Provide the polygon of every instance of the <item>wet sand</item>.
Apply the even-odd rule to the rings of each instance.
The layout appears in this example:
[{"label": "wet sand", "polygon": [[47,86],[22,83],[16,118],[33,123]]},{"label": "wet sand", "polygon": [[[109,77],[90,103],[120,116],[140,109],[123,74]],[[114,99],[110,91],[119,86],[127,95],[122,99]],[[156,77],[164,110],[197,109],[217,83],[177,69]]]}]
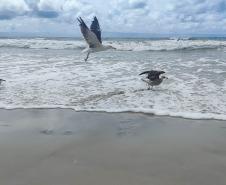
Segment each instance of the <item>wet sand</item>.
[{"label": "wet sand", "polygon": [[179,118],[161,117],[143,114],[125,113],[100,113],[78,112],[68,109],[24,109],[8,110],[0,109],[0,184],[3,185],[199,185],[203,184],[208,185],[226,185],[226,122],[213,120],[192,120]]}]

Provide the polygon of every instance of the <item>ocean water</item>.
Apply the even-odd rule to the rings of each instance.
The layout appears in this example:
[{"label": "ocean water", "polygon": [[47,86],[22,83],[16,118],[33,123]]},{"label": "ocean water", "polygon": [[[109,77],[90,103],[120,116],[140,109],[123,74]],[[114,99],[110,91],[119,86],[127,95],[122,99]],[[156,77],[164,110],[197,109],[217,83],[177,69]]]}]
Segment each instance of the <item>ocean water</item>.
[{"label": "ocean water", "polygon": [[[31,39],[0,39],[0,78],[7,80],[0,87],[0,108],[54,108],[58,107],[65,108],[72,108],[77,111],[95,111],[118,112],[130,111],[135,112],[151,113],[157,115],[165,115],[196,119],[217,119],[226,120],[226,40],[204,39],[188,40],[158,39],[153,40],[143,39],[109,39],[103,43],[111,45],[118,49],[91,54],[88,62],[84,62],[85,54],[81,52],[86,46],[84,40],[68,39],[29,38]],[[139,75],[142,71],[151,69],[162,70],[166,72],[165,76],[169,78],[153,90],[147,90],[146,84],[142,81]]]}]

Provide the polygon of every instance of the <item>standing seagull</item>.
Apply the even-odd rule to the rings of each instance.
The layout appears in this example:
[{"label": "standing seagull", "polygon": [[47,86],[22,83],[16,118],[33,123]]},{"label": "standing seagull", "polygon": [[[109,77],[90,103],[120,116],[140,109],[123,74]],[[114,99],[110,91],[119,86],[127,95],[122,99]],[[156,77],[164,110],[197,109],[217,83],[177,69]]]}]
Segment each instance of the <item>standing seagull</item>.
[{"label": "standing seagull", "polygon": [[88,52],[86,57],[85,60],[86,61],[88,60],[89,56],[90,53],[102,51],[110,49],[115,49],[114,47],[110,46],[106,46],[102,45],[101,34],[101,32],[98,20],[95,16],[89,29],[81,17],[80,17],[77,19],[79,23],[80,28],[84,38],[88,45],[88,48],[85,49],[84,52]]},{"label": "standing seagull", "polygon": [[149,71],[145,71],[139,74],[140,75],[147,74],[147,77],[145,77],[149,80],[147,81],[143,79],[142,80],[148,84],[148,90],[150,90],[150,86],[151,86],[153,90],[153,86],[156,86],[161,84],[163,80],[163,79],[167,79],[167,77],[163,76],[159,77],[160,75],[165,73],[164,71],[160,71],[153,70]]},{"label": "standing seagull", "polygon": [[2,82],[6,80],[0,79],[0,86]]}]

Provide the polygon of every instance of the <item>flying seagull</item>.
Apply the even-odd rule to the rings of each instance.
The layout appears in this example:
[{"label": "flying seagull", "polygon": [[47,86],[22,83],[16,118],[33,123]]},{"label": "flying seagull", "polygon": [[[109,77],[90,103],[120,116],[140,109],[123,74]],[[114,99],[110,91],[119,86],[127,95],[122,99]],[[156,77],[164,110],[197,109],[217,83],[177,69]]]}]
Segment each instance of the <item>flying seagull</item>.
[{"label": "flying seagull", "polygon": [[2,82],[6,80],[0,79],[0,86]]},{"label": "flying seagull", "polygon": [[82,34],[84,38],[88,45],[88,48],[87,48],[83,51],[87,52],[87,56],[85,59],[85,61],[87,61],[90,53],[102,51],[110,49],[115,49],[114,47],[110,46],[108,46],[102,45],[101,32],[98,20],[95,16],[91,24],[90,29],[87,26],[81,17],[77,18],[81,31]]},{"label": "flying seagull", "polygon": [[153,86],[157,86],[161,84],[163,80],[163,79],[167,79],[167,77],[163,76],[160,77],[160,75],[166,73],[163,71],[152,70],[150,71],[145,71],[139,74],[140,75],[147,74],[147,77],[145,77],[149,80],[148,81],[143,79],[142,80],[148,84],[148,90],[150,90],[150,85],[153,89]]}]

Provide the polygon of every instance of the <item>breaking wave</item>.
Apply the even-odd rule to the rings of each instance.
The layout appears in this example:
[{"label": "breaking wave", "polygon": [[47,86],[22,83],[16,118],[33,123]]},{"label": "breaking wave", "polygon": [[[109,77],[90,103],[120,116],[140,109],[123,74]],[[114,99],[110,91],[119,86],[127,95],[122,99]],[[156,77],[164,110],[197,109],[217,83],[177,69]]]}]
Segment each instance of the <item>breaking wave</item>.
[{"label": "breaking wave", "polygon": [[[184,39],[178,40],[174,39],[160,40],[135,40],[137,39],[131,40],[115,40],[109,40],[104,42],[105,45],[111,45],[119,50],[126,51],[166,51],[187,50],[210,49],[220,49],[226,47],[226,40],[194,40]],[[87,46],[83,40],[66,40],[58,39],[60,40],[48,39],[0,39],[0,48],[11,48],[34,49],[41,49],[64,50],[82,50]]]},{"label": "breaking wave", "polygon": [[[85,47],[85,43],[83,40],[43,39],[0,39],[0,60],[1,78],[6,80],[0,87],[0,108],[14,109],[17,108],[69,108],[78,111],[124,112],[135,112],[166,116],[180,117],[194,119],[213,119],[226,120],[226,81],[225,77],[226,71],[226,50],[213,50],[226,47],[226,41],[212,40],[137,40],[133,39],[117,40],[107,40],[103,43],[116,47],[118,50],[129,51],[137,51],[139,52],[118,52],[112,51],[91,55],[88,62],[84,62],[83,57],[79,50]],[[139,75],[142,71],[151,69],[164,70],[168,79],[152,91],[148,91],[146,86]],[[181,56],[180,52],[154,52],[147,52],[143,53],[139,51],[155,51],[196,50],[199,49],[198,52],[184,52]],[[202,49],[212,49],[207,52]],[[39,50],[33,50],[28,48],[33,48]]]}]

